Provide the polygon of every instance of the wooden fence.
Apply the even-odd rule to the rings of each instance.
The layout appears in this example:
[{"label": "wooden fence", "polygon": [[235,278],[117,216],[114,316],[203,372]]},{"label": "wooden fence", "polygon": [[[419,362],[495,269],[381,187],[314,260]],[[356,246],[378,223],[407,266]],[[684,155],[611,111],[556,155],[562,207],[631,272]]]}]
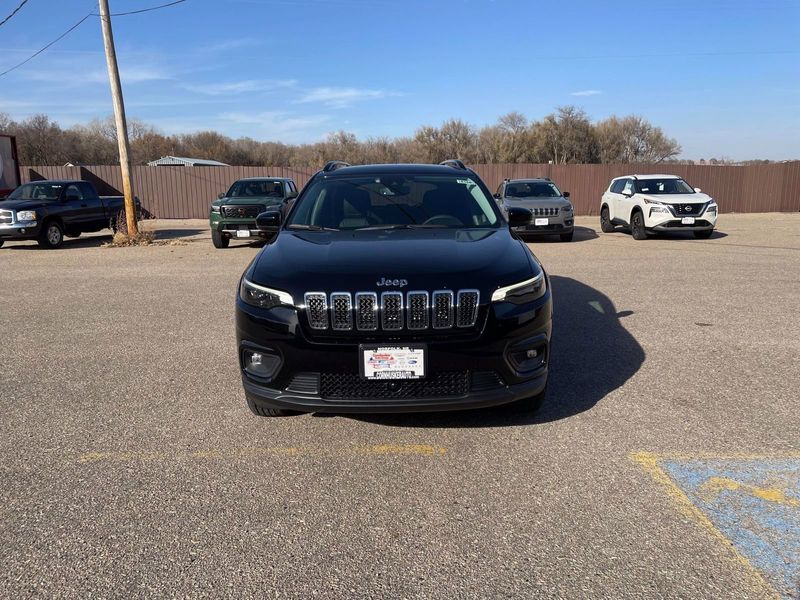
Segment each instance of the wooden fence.
[{"label": "wooden fence", "polygon": [[[578,215],[596,215],[599,211],[599,199],[613,177],[634,173],[669,173],[683,176],[692,186],[701,188],[718,200],[721,212],[800,212],[800,161],[757,166],[643,165],[597,165],[500,164],[472,165],[493,192],[504,178],[549,177],[564,191],[569,191]],[[314,173],[315,169],[271,167],[162,167],[135,166],[133,170],[134,191],[148,212],[157,218],[204,218],[208,216],[209,203],[228,188],[237,179],[245,177],[292,177],[301,188]],[[119,166],[91,166],[71,167],[33,166],[20,168],[23,182],[41,179],[85,179],[94,183],[102,195],[121,195],[121,179]]]}]

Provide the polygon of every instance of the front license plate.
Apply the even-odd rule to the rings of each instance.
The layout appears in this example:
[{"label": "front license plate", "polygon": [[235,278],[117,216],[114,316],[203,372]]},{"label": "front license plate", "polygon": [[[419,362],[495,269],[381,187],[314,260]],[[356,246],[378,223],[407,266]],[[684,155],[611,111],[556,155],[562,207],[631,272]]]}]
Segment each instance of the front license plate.
[{"label": "front license plate", "polygon": [[237,238],[249,238],[251,234],[249,230],[237,230],[236,234]]},{"label": "front license plate", "polygon": [[379,346],[361,345],[359,349],[360,353],[360,370],[361,376],[367,379],[420,379],[425,377],[425,357],[426,351],[424,346]]},{"label": "front license plate", "polygon": [[549,224],[549,219],[547,218],[536,218],[534,222],[535,226],[545,226]]},{"label": "front license plate", "polygon": [[681,221],[683,225],[691,225],[695,223],[695,218],[693,217],[683,217]]}]

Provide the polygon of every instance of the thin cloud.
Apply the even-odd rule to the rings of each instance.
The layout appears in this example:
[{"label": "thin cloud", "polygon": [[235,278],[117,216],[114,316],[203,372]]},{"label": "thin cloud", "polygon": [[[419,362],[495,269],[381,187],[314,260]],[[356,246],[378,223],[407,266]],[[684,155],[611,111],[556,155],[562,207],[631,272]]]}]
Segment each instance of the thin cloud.
[{"label": "thin cloud", "polygon": [[380,99],[392,96],[397,96],[397,93],[384,90],[353,88],[318,87],[311,90],[297,101],[299,103],[320,103],[333,108],[341,108],[349,106],[357,102]]},{"label": "thin cloud", "polygon": [[581,97],[595,96],[604,93],[600,90],[590,89],[588,90],[584,90],[573,92],[569,95]]},{"label": "thin cloud", "polygon": [[205,95],[213,96],[217,96],[246,93],[270,92],[277,89],[290,88],[296,85],[296,80],[243,80],[238,81],[213,84],[193,85],[189,85],[183,86],[189,91]]},{"label": "thin cloud", "polygon": [[264,111],[259,113],[241,112],[226,112],[217,116],[222,123],[235,126],[244,126],[247,132],[257,133],[263,139],[306,140],[315,136],[318,132],[319,127],[330,120],[330,116],[322,114],[316,114],[299,116],[281,111]]}]

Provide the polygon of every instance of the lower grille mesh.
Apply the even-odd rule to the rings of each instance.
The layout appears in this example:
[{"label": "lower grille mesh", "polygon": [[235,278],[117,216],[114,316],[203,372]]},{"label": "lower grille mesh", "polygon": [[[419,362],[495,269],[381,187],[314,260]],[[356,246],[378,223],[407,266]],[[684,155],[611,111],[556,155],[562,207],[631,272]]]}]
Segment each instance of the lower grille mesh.
[{"label": "lower grille mesh", "polygon": [[435,398],[465,395],[469,390],[469,372],[465,371],[435,372],[425,379],[415,380],[364,380],[357,374],[335,373],[322,373],[320,379],[320,393],[322,398],[333,400],[375,400],[429,398]]}]

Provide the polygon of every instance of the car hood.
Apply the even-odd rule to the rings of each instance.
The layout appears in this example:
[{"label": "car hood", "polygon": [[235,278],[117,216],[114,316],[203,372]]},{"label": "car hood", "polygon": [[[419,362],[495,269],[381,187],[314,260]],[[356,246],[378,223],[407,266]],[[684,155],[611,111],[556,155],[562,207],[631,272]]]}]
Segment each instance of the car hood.
[{"label": "car hood", "polygon": [[529,209],[538,208],[559,208],[569,206],[570,202],[566,199],[562,197],[532,197],[528,198],[504,198],[504,204],[507,206],[521,207]]},{"label": "car hood", "polygon": [[[498,229],[442,230],[405,230],[346,232],[305,232],[282,230],[274,240],[263,248],[246,275],[254,283],[289,292],[298,300],[306,292],[417,290],[460,289],[479,289],[483,302],[498,287],[526,279],[539,272],[538,263],[525,244],[515,237],[505,228]],[[405,285],[377,285],[383,280],[405,280]]]},{"label": "car hood", "polygon": [[248,197],[244,198],[240,197],[232,198],[225,197],[215,202],[215,204],[221,205],[249,205],[258,204],[271,206],[272,205],[279,205],[283,202],[283,198],[269,197]]},{"label": "car hood", "polygon": [[680,194],[646,194],[640,193],[636,196],[638,197],[656,202],[668,204],[703,204],[711,200],[710,196],[704,193]]},{"label": "car hood", "polygon": [[0,209],[20,211],[21,210],[30,210],[43,207],[43,205],[53,201],[23,199],[11,200],[5,199],[7,200],[0,200]]}]

